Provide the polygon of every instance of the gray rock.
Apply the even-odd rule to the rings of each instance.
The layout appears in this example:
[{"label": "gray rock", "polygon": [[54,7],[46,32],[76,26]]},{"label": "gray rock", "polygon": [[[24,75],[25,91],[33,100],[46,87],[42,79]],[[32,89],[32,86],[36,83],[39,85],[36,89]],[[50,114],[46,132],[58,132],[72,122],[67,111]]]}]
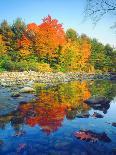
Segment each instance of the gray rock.
[{"label": "gray rock", "polygon": [[21,89],[20,92],[21,93],[28,93],[36,91],[32,88],[30,87],[29,87],[25,87]]},{"label": "gray rock", "polygon": [[22,95],[18,92],[15,92],[11,94],[11,97],[20,97]]},{"label": "gray rock", "polygon": [[95,104],[93,105],[105,105],[110,103],[110,101],[104,97],[92,97],[84,101],[86,103],[91,105]]},{"label": "gray rock", "polygon": [[112,126],[116,127],[116,122],[114,122],[113,121]]},{"label": "gray rock", "polygon": [[96,112],[94,112],[94,115],[93,113],[92,117],[97,118],[103,118],[104,116]]}]

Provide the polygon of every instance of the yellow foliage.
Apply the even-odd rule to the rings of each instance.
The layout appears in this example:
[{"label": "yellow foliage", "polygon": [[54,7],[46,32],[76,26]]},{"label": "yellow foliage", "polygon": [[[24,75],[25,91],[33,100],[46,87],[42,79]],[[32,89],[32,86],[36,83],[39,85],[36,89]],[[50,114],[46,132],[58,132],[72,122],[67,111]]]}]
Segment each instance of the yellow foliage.
[{"label": "yellow foliage", "polygon": [[52,72],[52,69],[51,69],[49,64],[45,63],[38,63],[37,67],[39,72]]},{"label": "yellow foliage", "polygon": [[3,40],[2,35],[0,35],[0,55],[2,55],[6,54],[7,49],[6,48],[5,44]]},{"label": "yellow foliage", "polygon": [[25,57],[31,55],[31,52],[27,49],[20,49],[20,53],[21,57]]}]

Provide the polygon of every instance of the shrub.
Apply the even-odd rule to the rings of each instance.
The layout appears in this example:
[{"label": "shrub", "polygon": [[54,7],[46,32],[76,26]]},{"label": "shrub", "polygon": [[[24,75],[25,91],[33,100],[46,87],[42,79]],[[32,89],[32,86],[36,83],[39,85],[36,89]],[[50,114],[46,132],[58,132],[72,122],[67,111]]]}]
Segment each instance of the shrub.
[{"label": "shrub", "polygon": [[49,64],[45,63],[38,63],[37,68],[38,71],[41,72],[52,72],[52,69],[51,69]]}]

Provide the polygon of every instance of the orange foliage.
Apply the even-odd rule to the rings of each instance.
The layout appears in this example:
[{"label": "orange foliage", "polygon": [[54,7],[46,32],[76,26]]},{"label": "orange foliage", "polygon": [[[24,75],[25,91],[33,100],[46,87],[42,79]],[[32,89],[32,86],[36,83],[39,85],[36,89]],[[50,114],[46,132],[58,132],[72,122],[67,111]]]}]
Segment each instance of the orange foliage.
[{"label": "orange foliage", "polygon": [[30,45],[31,43],[29,39],[24,35],[22,37],[18,42],[18,44],[20,48],[24,48],[27,49]]},{"label": "orange foliage", "polygon": [[20,104],[19,108],[18,109],[20,112],[20,114],[23,118],[24,116],[25,123],[33,127],[33,126],[37,125],[41,126],[42,130],[48,134],[55,131],[60,127],[62,126],[62,121],[63,123],[64,118],[70,110],[78,107],[78,111],[80,107],[84,110],[86,111],[90,108],[87,106],[88,105],[83,103],[84,100],[89,98],[91,94],[90,93],[88,89],[87,84],[84,80],[82,83],[77,82],[71,83],[71,85],[67,87],[67,85],[66,85],[59,87],[59,91],[55,90],[43,91],[40,92],[38,98],[35,102],[29,103]]},{"label": "orange foliage", "polygon": [[91,55],[91,44],[89,39],[85,37],[85,38],[82,39],[81,47],[82,55],[82,61],[83,63],[88,61],[88,60]]},{"label": "orange foliage", "polygon": [[24,57],[30,55],[31,53],[29,49],[30,45],[31,47],[31,42],[24,34],[20,40],[18,40],[18,44],[20,52],[20,55]]},{"label": "orange foliage", "polygon": [[37,26],[37,25],[33,23],[28,25],[27,28],[27,32],[29,32],[30,36],[34,36],[34,39],[33,39],[35,43],[37,49],[36,49],[38,54],[42,56],[56,57],[57,56],[55,52],[55,49],[60,46],[62,46],[65,42],[65,33],[63,29],[61,23],[60,25],[56,19],[52,19],[51,16],[49,16],[43,19],[43,23]]},{"label": "orange foliage", "polygon": [[48,134],[52,132],[57,130],[60,127],[65,115],[66,115],[66,111],[67,107],[66,105],[60,104],[57,102],[56,101],[53,94],[40,93],[42,94],[38,95],[41,97],[35,102],[37,103],[29,103],[20,105],[19,109],[21,113],[22,116],[27,118],[25,120],[27,124],[33,127],[33,126],[37,125],[37,124],[41,126],[42,130]]}]

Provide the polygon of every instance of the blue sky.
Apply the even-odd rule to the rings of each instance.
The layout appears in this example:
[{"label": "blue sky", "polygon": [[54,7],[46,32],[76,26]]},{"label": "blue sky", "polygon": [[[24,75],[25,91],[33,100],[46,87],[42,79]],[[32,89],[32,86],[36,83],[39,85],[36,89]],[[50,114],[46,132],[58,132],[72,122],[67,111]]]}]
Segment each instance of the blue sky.
[{"label": "blue sky", "polygon": [[84,9],[86,5],[86,0],[0,0],[0,22],[5,19],[10,23],[12,23],[17,17],[21,17],[26,23],[34,22],[38,24],[41,22],[41,19],[49,14],[54,18],[58,19],[60,23],[63,23],[63,26],[65,30],[68,28],[72,28],[76,30],[78,34],[84,33],[88,35],[88,36],[92,38],[96,38],[104,44],[109,43],[113,46],[114,44],[116,47],[116,35],[113,30],[110,29],[110,26],[112,26],[115,20],[115,17],[108,15],[103,18],[102,19],[99,23],[97,23],[96,27],[94,27],[91,20],[84,21]]}]

